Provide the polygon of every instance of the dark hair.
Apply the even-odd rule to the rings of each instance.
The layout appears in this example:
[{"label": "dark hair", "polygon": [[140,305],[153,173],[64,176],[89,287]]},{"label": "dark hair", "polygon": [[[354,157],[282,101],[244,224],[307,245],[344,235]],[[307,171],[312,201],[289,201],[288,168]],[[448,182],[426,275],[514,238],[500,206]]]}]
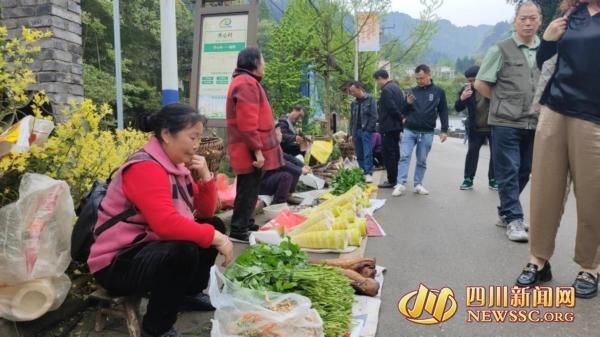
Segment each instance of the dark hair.
[{"label": "dark hair", "polygon": [[351,81],[348,87],[349,89],[352,85],[353,86],[364,91],[365,91],[365,88],[362,82],[358,81]]},{"label": "dark hair", "polygon": [[301,105],[295,105],[293,108],[294,111],[304,111],[304,107]]},{"label": "dark hair", "polygon": [[249,47],[242,50],[238,55],[237,64],[237,68],[239,68],[247,70],[252,71],[257,69],[261,62],[261,53],[259,49],[254,47]]},{"label": "dark hair", "polygon": [[389,79],[389,74],[386,70],[382,69],[379,69],[381,70],[377,70],[373,75],[373,78],[376,79],[382,79],[386,80]]},{"label": "dark hair", "polygon": [[429,66],[425,64],[420,64],[422,65],[418,65],[415,70],[415,74],[418,73],[422,71],[427,74],[430,74],[431,72],[431,70]]},{"label": "dark hair", "polygon": [[175,134],[183,130],[200,122],[204,125],[206,125],[207,121],[206,117],[198,113],[196,109],[189,105],[178,103],[173,103],[164,106],[160,111],[151,115],[144,114],[138,115],[135,125],[138,129],[144,132],[153,132],[156,137],[161,141],[162,141],[161,133],[162,129],[167,129],[171,134]]},{"label": "dark hair", "polygon": [[480,67],[478,66],[472,66],[466,70],[464,74],[466,78],[476,77],[479,71]]}]

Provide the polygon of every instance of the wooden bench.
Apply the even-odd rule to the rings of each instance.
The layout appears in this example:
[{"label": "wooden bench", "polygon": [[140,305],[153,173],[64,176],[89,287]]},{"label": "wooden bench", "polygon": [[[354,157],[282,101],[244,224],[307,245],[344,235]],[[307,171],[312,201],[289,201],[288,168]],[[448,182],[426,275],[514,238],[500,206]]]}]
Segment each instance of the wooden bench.
[{"label": "wooden bench", "polygon": [[100,305],[96,313],[95,326],[95,331],[100,332],[104,330],[108,317],[115,317],[125,319],[128,331],[130,337],[140,337],[140,309],[141,297],[131,296],[114,296],[108,293],[109,292],[99,286],[98,289],[91,294],[90,297],[99,301]]}]

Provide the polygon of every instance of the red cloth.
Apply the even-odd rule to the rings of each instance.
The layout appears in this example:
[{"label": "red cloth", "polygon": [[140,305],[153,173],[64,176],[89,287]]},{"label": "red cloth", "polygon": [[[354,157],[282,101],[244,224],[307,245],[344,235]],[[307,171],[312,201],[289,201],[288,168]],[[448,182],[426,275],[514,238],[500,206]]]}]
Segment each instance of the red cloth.
[{"label": "red cloth", "polygon": [[[151,229],[155,233],[163,240],[191,241],[204,248],[211,246],[214,236],[214,227],[209,224],[200,224],[181,215],[173,205],[171,183],[167,174],[160,164],[149,161],[134,164],[123,173],[123,190],[125,195],[142,214],[147,221]],[[207,182],[193,183],[194,199],[194,204],[199,218],[206,218],[214,216],[217,204],[217,196],[214,178]]]},{"label": "red cloth", "polygon": [[255,160],[254,151],[261,150],[266,161],[262,169],[266,171],[277,169],[284,165],[282,153],[275,133],[274,116],[266,94],[257,77],[242,69],[236,69],[231,83],[228,89],[226,106],[228,139],[228,149],[231,167],[236,174],[245,174],[252,173],[255,169],[252,164]]}]

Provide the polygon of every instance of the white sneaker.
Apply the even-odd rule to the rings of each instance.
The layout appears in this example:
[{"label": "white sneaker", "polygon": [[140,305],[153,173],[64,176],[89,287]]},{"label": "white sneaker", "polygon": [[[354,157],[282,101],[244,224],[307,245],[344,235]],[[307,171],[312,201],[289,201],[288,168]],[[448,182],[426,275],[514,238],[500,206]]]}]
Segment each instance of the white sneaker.
[{"label": "white sneaker", "polygon": [[421,195],[428,195],[429,193],[429,191],[422,185],[420,184],[416,186],[414,190],[414,193]]},{"label": "white sneaker", "polygon": [[392,191],[392,196],[397,197],[402,195],[402,194],[406,189],[405,185],[399,184],[395,186],[393,192]]},{"label": "white sneaker", "polygon": [[521,220],[514,220],[508,224],[506,233],[509,239],[509,240],[517,242],[527,242],[529,238],[524,226],[523,221]]},{"label": "white sneaker", "polygon": [[368,174],[364,176],[365,178],[366,183],[371,183],[373,182],[373,178],[372,175]]}]

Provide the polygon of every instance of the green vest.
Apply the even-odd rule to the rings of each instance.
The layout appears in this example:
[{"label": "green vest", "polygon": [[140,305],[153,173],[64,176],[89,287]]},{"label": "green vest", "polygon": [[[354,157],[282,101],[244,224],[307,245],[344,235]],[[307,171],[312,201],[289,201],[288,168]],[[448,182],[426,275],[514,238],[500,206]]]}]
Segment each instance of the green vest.
[{"label": "green vest", "polygon": [[489,124],[496,126],[512,127],[523,129],[535,129],[537,124],[538,117],[537,113],[531,111],[531,106],[540,74],[540,72],[536,66],[530,67],[526,58],[513,39],[508,39],[498,44],[499,49],[502,54],[503,65],[497,75],[497,81],[495,85],[492,89],[492,94],[490,104]]}]

